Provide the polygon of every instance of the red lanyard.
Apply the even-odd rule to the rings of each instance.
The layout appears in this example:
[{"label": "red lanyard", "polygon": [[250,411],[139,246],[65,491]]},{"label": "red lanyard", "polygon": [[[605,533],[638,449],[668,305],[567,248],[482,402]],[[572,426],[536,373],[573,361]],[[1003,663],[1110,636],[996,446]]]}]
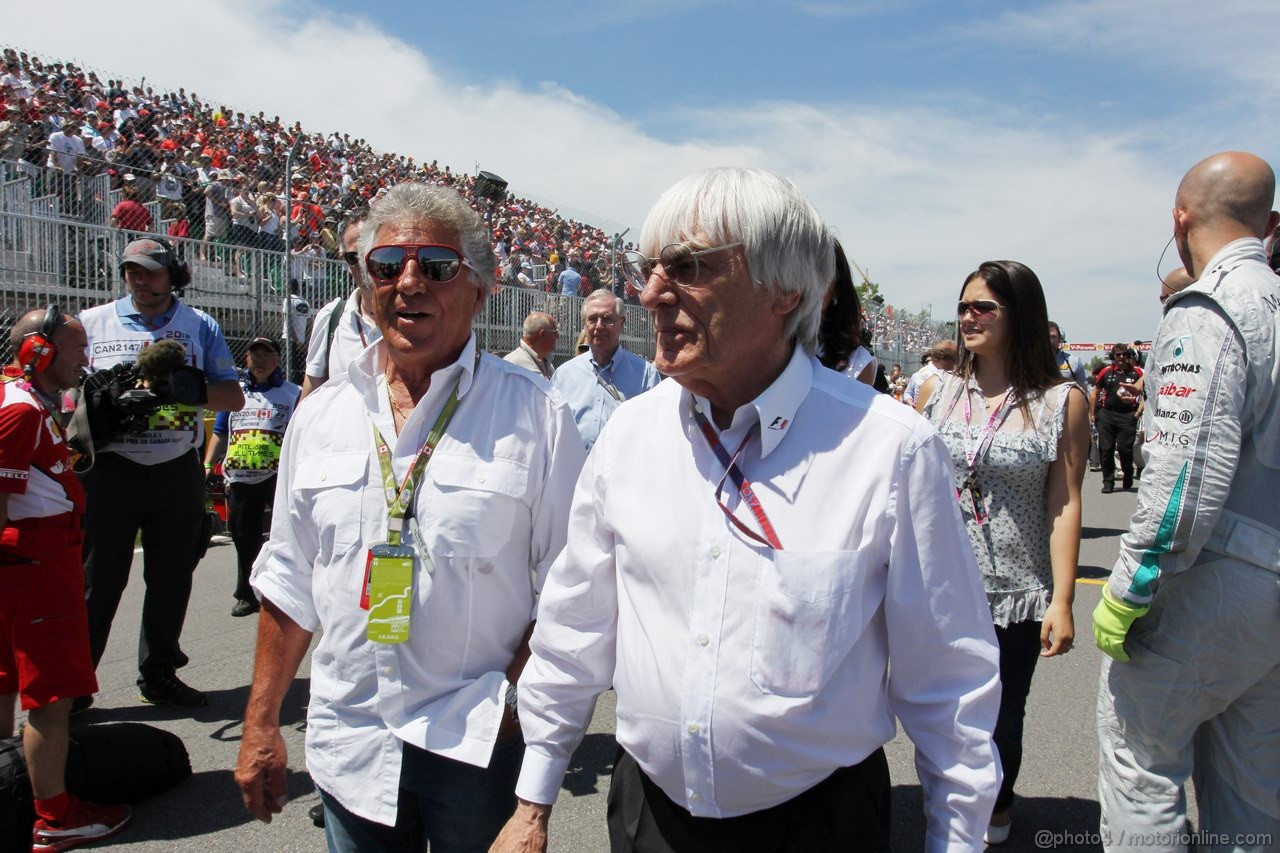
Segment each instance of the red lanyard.
[{"label": "red lanyard", "polygon": [[[715,497],[718,505],[727,517],[742,533],[758,543],[769,546],[776,550],[784,549],[755,492],[738,465],[737,458],[751,439],[759,433],[760,427],[759,422],[754,423],[731,458],[720,441],[716,431],[694,401],[692,409],[694,417],[707,442],[726,470],[718,484]],[[732,479],[743,501],[747,504],[764,534],[763,538],[740,521],[724,503],[721,496],[726,478]]]}]

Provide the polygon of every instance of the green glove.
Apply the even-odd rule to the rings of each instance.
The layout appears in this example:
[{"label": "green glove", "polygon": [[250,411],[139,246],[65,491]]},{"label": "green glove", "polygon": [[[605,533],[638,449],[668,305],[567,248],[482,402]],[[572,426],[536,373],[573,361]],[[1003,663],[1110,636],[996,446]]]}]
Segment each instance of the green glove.
[{"label": "green glove", "polygon": [[1126,662],[1130,659],[1124,648],[1124,640],[1134,621],[1148,612],[1149,606],[1134,606],[1114,598],[1104,585],[1101,600],[1092,615],[1094,636],[1097,647],[1116,661]]}]

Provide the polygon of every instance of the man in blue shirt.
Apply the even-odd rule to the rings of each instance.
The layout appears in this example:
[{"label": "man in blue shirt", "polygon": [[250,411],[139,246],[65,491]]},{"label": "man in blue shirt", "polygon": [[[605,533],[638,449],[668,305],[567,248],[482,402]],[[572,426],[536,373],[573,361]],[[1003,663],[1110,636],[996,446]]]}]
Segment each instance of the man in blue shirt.
[{"label": "man in blue shirt", "polygon": [[581,294],[582,278],[580,271],[580,262],[577,258],[569,259],[568,266],[558,275],[558,281],[560,285],[562,295],[571,296],[577,296]]},{"label": "man in blue shirt", "polygon": [[622,313],[620,300],[607,290],[597,290],[584,301],[582,312],[589,350],[560,366],[553,375],[552,384],[568,402],[587,450],[591,449],[604,425],[620,403],[656,386],[662,377],[647,360],[622,348],[620,342],[625,319]]},{"label": "man in blue shirt", "polygon": [[[139,687],[143,702],[193,708],[208,704],[205,695],[182,682],[175,672],[189,661],[179,645],[194,573],[203,545],[201,532],[205,498],[203,469],[197,452],[203,438],[203,407],[166,403],[149,414],[142,430],[113,436],[99,447],[91,469],[82,477],[87,495],[83,552],[91,652],[95,668],[104,653],[114,617],[129,576],[136,538],[141,531],[145,593],[139,649]],[[189,271],[167,242],[151,237],[130,242],[121,256],[121,271],[129,292],[123,299],[83,311],[80,318],[88,337],[90,366],[94,371],[135,362],[142,349],[160,341],[173,341],[182,347],[187,365],[203,370],[207,384],[207,410],[238,411],[245,402],[230,350],[215,319],[176,298],[190,279]],[[91,700],[81,699],[76,704],[83,709]]]}]

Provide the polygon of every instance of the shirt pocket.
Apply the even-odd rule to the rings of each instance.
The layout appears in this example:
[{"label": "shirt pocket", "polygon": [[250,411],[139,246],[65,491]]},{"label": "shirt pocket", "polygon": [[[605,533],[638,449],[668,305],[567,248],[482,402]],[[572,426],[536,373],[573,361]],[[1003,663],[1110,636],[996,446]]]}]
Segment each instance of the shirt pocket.
[{"label": "shirt pocket", "polygon": [[864,628],[865,619],[859,614],[866,608],[852,606],[865,591],[871,568],[871,557],[858,551],[773,551],[762,557],[757,582],[750,673],[752,681],[763,693],[795,697],[813,696],[825,685]]},{"label": "shirt pocket", "polygon": [[339,453],[299,460],[292,479],[293,505],[309,515],[316,532],[318,543],[317,563],[326,564],[348,552],[361,539],[362,511],[362,490],[367,480],[369,452]]},{"label": "shirt pocket", "polygon": [[440,556],[455,558],[491,558],[497,556],[522,519],[524,530],[528,528],[529,509],[525,502],[529,479],[528,465],[514,460],[455,456],[433,456],[428,468],[433,487],[429,495],[424,536],[429,551]]}]

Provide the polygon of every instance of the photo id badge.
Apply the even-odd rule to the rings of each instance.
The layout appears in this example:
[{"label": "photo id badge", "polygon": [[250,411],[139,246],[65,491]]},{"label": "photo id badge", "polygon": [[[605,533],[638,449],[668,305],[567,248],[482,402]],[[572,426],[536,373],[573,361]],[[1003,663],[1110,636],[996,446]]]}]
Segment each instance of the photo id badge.
[{"label": "photo id badge", "polygon": [[409,638],[414,564],[414,550],[404,545],[378,544],[370,548],[368,570],[368,593],[369,609],[367,638],[374,642],[389,644],[401,643]]}]

